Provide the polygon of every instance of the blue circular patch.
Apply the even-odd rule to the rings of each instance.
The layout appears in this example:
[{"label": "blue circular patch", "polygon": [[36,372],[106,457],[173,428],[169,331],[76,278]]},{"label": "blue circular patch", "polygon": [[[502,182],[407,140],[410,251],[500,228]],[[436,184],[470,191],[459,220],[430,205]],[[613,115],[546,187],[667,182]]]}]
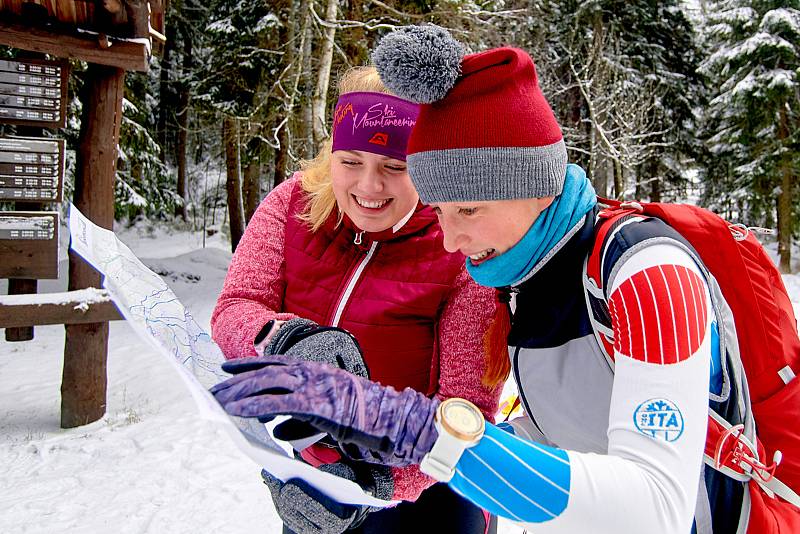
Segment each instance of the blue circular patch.
[{"label": "blue circular patch", "polygon": [[633,415],[634,422],[637,429],[642,433],[653,438],[662,439],[668,442],[673,442],[681,436],[684,429],[684,420],[681,412],[674,403],[666,399],[650,399],[639,405]]}]

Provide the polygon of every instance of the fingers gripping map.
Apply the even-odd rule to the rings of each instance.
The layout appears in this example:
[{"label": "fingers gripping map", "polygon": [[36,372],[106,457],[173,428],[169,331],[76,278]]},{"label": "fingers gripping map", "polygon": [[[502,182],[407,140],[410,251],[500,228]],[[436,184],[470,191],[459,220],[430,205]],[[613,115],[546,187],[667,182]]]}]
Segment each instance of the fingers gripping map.
[{"label": "fingers gripping map", "polygon": [[320,471],[287,455],[283,448],[271,438],[264,425],[253,419],[236,418],[226,414],[207,390],[213,385],[229,377],[219,366],[225,360],[222,352],[206,331],[198,324],[161,277],[146,267],[111,231],[98,227],[71,205],[69,217],[71,240],[70,247],[103,275],[103,283],[122,315],[138,335],[174,365],[190,391],[203,417],[221,424],[243,453],[280,479],[302,478],[329,496],[344,503],[386,506],[389,502],[376,499],[366,494],[354,483]]}]

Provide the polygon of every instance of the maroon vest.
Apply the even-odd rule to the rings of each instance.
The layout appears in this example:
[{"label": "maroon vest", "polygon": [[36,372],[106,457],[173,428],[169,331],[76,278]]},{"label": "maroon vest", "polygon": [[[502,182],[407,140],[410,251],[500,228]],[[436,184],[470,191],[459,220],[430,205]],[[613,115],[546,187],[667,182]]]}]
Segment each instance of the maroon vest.
[{"label": "maroon vest", "polygon": [[339,318],[337,325],[351,332],[360,343],[372,379],[399,389],[410,387],[430,395],[436,392],[438,380],[437,326],[440,313],[464,262],[463,256],[446,252],[443,247],[441,229],[431,208],[421,206],[398,233],[362,234],[360,244],[355,243],[357,229],[347,220],[337,226],[335,212],[318,231],[313,233],[296,216],[304,208],[306,197],[298,181],[291,198],[287,217],[284,250],[286,287],[282,310],[331,326],[338,311]]}]

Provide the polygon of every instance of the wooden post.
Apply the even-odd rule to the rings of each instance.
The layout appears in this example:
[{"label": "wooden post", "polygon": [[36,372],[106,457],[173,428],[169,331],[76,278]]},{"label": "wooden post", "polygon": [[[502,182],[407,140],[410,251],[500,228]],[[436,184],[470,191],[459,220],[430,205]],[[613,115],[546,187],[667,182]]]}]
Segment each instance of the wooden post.
[{"label": "wooden post", "polygon": [[22,326],[93,323],[123,319],[106,290],[100,290],[92,288],[69,292],[49,293],[20,297],[11,296],[0,298],[0,328],[18,328]]},{"label": "wooden post", "polygon": [[[83,110],[76,167],[74,203],[79,210],[95,223],[107,229],[112,229],[114,212],[114,186],[125,72],[119,68],[102,66],[89,63],[83,97]],[[100,418],[105,414],[107,385],[106,372],[108,322],[66,325],[64,360],[62,380],[61,427],[68,428],[87,424]],[[69,265],[69,290],[77,290],[90,287],[100,288],[100,275],[80,258],[70,252]]]},{"label": "wooden post", "polygon": [[[38,284],[37,280],[25,279],[8,279],[8,295],[15,295],[32,294],[37,293]],[[5,340],[11,342],[28,341],[34,339],[34,328],[31,326],[20,326],[22,327],[7,328],[5,332]]]},{"label": "wooden post", "polygon": [[[38,281],[35,279],[8,279],[8,295],[36,294],[38,290]],[[22,327],[6,329],[5,337],[8,342],[15,342],[34,340],[34,330],[33,326],[24,326]],[[21,136],[34,136],[39,137],[43,136],[44,131],[42,128],[19,126],[17,128],[17,134]],[[37,211],[41,209],[41,205],[36,203],[16,202],[14,210],[24,211],[26,210]],[[31,58],[29,57],[40,58],[46,57],[42,54],[32,53],[24,51],[18,57]]]},{"label": "wooden post", "polygon": [[[8,295],[36,294],[38,289],[38,281],[34,279],[8,279]],[[5,335],[5,339],[10,342],[15,342],[28,341],[34,339],[34,330],[33,326],[24,326],[26,327],[10,328],[6,329]],[[37,204],[31,205],[27,203],[15,203],[15,209],[24,210],[28,209],[37,210],[41,207]]]}]

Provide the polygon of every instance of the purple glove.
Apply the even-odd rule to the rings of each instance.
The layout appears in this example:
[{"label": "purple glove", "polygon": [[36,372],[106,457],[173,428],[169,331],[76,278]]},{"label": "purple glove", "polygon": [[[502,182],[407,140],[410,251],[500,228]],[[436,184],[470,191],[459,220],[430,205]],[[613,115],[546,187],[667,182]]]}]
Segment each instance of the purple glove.
[{"label": "purple glove", "polygon": [[229,414],[244,417],[257,417],[263,420],[282,414],[307,422],[338,442],[358,446],[355,452],[352,447],[345,447],[346,452],[359,459],[395,466],[417,464],[432,447],[438,435],[434,427],[434,417],[439,401],[427,397],[409,388],[399,392],[323,363],[293,360],[284,356],[274,355],[254,358],[250,357],[227,361],[222,366],[224,371],[237,375],[213,387],[210,391]]}]

